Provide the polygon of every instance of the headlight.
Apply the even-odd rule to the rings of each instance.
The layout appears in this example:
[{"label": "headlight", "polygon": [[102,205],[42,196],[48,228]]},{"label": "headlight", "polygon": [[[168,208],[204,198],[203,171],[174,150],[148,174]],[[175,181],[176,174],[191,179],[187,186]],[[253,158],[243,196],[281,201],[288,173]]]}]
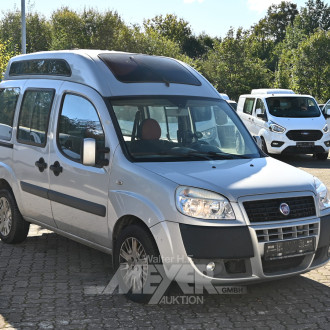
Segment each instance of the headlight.
[{"label": "headlight", "polygon": [[323,129],[324,133],[330,132],[329,131],[329,129],[327,124],[326,124]]},{"label": "headlight", "polygon": [[201,140],[210,139],[215,139],[216,137],[216,127],[213,127],[206,130],[202,131],[201,130],[202,136]]},{"label": "headlight", "polygon": [[273,122],[271,122],[269,126],[270,131],[274,132],[275,133],[283,133],[287,130],[285,128]]},{"label": "headlight", "polygon": [[221,219],[225,220],[230,219],[235,219],[234,212],[229,201],[225,197],[215,193],[201,189],[191,187],[181,186],[176,191],[176,204],[177,208],[182,214],[197,218],[206,219]]},{"label": "headlight", "polygon": [[319,204],[320,210],[323,210],[327,208],[330,208],[330,198],[329,193],[326,186],[316,177],[314,177],[314,182],[317,194],[317,199]]}]

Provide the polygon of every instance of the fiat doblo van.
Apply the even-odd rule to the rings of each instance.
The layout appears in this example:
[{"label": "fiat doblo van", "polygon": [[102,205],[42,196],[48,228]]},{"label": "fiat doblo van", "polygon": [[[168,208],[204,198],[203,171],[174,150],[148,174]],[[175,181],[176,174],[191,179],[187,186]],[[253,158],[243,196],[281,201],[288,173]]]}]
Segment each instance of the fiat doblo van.
[{"label": "fiat doblo van", "polygon": [[295,94],[292,90],[282,89],[253,89],[250,95],[241,95],[238,103],[237,112],[240,117],[252,135],[261,137],[263,151],[270,154],[312,154],[318,159],[323,160],[327,160],[330,147],[330,132],[326,120],[323,115],[314,98],[308,95],[301,95]]},{"label": "fiat doblo van", "polygon": [[[327,188],[318,178],[267,156],[258,146],[236,113],[203,76],[186,64],[170,58],[108,51],[76,50],[72,51],[43,52],[11,58],[5,73],[5,79],[0,85],[0,239],[6,243],[20,243],[27,237],[30,223],[36,224],[89,246],[113,255],[113,262],[122,285],[127,288],[127,294],[143,296],[146,285],[152,278],[150,270],[154,264],[161,265],[166,275],[182,284],[193,279],[184,272],[173,272],[173,265],[186,266],[193,274],[195,283],[211,282],[219,285],[245,283],[281,278],[306,272],[328,262],[330,254],[330,202]],[[231,143],[223,143],[224,137],[231,138]]]}]

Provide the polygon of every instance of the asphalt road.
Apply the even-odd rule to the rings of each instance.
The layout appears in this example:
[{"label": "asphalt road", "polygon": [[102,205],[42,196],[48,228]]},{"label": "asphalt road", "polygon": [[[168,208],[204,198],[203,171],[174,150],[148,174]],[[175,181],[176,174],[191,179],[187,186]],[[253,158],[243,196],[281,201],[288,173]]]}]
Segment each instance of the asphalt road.
[{"label": "asphalt road", "polygon": [[[129,328],[150,329],[226,329],[230,328],[245,329],[329,329],[330,319],[330,264],[306,274],[282,280],[248,286],[246,294],[232,295],[204,295],[202,302],[191,304],[180,303],[151,305],[144,305],[131,302],[121,295],[100,294],[113,274],[110,256],[76,243],[37,226],[31,226],[29,237],[24,243],[16,245],[7,245],[0,242],[0,329],[125,329]],[[318,161],[308,156],[278,158],[319,177],[330,189],[330,158],[326,161]]]}]

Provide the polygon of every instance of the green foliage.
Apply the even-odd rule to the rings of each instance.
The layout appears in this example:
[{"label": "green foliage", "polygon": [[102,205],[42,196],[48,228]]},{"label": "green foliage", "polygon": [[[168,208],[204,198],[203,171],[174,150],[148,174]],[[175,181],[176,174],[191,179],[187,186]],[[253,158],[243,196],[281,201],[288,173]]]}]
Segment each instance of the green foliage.
[{"label": "green foliage", "polygon": [[0,42],[0,82],[3,78],[3,76],[10,58],[16,55],[17,55],[14,51],[10,50],[10,47],[11,41],[6,41],[8,42]]},{"label": "green foliage", "polygon": [[[252,88],[263,88],[270,87],[291,88],[299,92],[310,93],[322,100],[329,98],[329,88],[326,79],[329,74],[329,36],[330,22],[330,7],[321,0],[307,0],[305,6],[298,12],[296,4],[284,0],[278,5],[273,5],[268,8],[267,15],[247,31],[230,29],[225,39],[212,38],[206,34],[194,35],[189,23],[173,14],[159,15],[144,21],[142,27],[135,25],[127,25],[117,13],[109,10],[101,13],[94,9],[85,9],[80,13],[65,6],[53,12],[51,18],[47,19],[38,13],[28,13],[26,18],[27,30],[27,52],[81,48],[116,50],[172,57],[185,62],[202,72],[219,91],[227,93],[232,99],[237,99],[241,93],[249,93]],[[0,22],[0,64],[3,72],[10,56],[17,54],[21,48],[21,16],[18,10],[5,12]]]},{"label": "green foliage", "polygon": [[301,16],[301,27],[305,34],[309,35],[319,28],[320,28],[326,31],[330,30],[330,6],[326,4],[320,0],[308,0],[306,3],[306,7],[302,9]]},{"label": "green foliage", "polygon": [[330,95],[329,79],[330,75],[330,31],[326,32],[320,29],[308,38],[300,43],[294,55],[294,59],[292,67],[292,73],[293,77],[292,82],[292,88],[298,92],[301,93],[311,94],[320,101],[326,102]]},{"label": "green foliage", "polygon": [[[43,16],[36,13],[29,13],[26,17],[26,30],[27,36],[26,40],[27,46],[27,52],[33,52],[45,50],[49,50],[50,45],[51,41],[51,33],[50,24]],[[13,12],[7,12],[3,18],[0,23],[0,40],[4,41],[11,40],[8,46],[11,51],[16,52],[21,49],[21,14],[18,10]]]},{"label": "green foliage", "polygon": [[260,59],[253,56],[250,51],[249,47],[249,43],[242,30],[240,28],[234,37],[234,33],[231,29],[226,37],[221,43],[219,42],[215,43],[214,50],[210,51],[208,58],[202,63],[202,72],[219,91],[226,93],[233,99],[237,100],[239,95],[250,92],[251,88],[262,88],[269,87],[271,83],[272,74],[266,67],[265,63]]},{"label": "green foliage", "polygon": [[297,5],[290,2],[283,1],[278,5],[272,5],[268,8],[266,17],[261,20],[253,27],[253,31],[255,35],[260,36],[260,35],[264,38],[271,39],[276,44],[280,42],[284,39],[286,27],[291,23],[292,24],[296,15],[298,14]]}]

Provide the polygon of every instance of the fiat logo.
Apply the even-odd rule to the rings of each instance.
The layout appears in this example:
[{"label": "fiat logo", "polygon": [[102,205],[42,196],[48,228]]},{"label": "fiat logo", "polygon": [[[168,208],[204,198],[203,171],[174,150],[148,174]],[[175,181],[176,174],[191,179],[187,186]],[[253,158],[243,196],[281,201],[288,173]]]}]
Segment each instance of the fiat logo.
[{"label": "fiat logo", "polygon": [[282,214],[286,216],[290,214],[290,209],[289,205],[285,203],[281,203],[279,209]]}]

